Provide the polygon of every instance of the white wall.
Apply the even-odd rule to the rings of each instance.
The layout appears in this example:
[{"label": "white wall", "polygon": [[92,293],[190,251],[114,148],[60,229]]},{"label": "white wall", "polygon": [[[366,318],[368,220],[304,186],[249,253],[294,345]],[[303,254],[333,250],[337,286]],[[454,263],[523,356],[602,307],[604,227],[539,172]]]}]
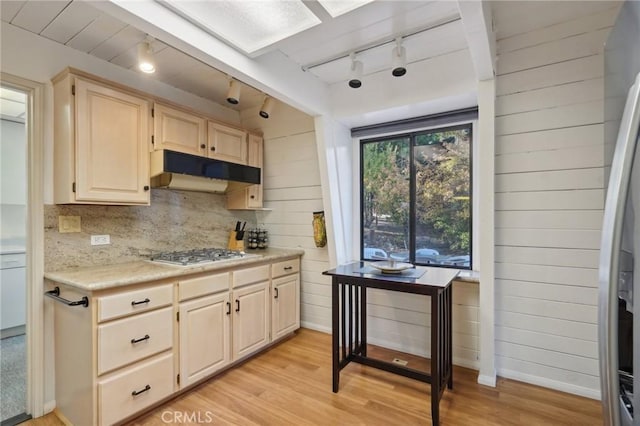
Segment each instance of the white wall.
[{"label": "white wall", "polygon": [[619,6],[612,3],[612,9],[551,26],[533,29],[498,40],[498,75],[496,81],[495,233],[496,247],[495,277],[496,361],[498,375],[596,398],[599,394],[596,321],[597,317],[598,252],[604,199],[603,116],[603,45]]},{"label": "white wall", "polygon": [[27,153],[25,124],[2,119],[0,123],[0,236],[1,240],[15,240],[22,243],[26,235],[26,196],[27,192],[26,183],[27,179],[26,172],[27,163],[26,158]]},{"label": "white wall", "polygon": [[278,101],[270,118],[266,120],[258,117],[258,108],[243,111],[241,115],[243,127],[264,133],[264,207],[271,210],[256,213],[258,223],[263,225],[269,232],[269,245],[273,247],[299,247],[305,251],[301,264],[301,326],[330,332],[330,278],[321,274],[329,268],[328,246],[317,248],[314,241],[312,224],[313,212],[324,210],[320,177],[320,168],[318,158],[313,118]]}]

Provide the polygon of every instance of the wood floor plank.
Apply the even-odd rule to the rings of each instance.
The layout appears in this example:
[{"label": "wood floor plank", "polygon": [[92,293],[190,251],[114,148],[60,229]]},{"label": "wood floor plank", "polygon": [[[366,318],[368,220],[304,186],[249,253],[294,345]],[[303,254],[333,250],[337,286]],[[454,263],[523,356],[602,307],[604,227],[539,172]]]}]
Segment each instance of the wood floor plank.
[{"label": "wood floor plank", "polygon": [[[352,363],[341,372],[340,393],[334,394],[331,390],[331,335],[302,328],[291,338],[240,365],[225,372],[129,423],[130,426],[150,426],[171,424],[192,425],[199,424],[232,425],[374,425],[388,426],[427,425],[431,423],[430,402],[430,388],[427,384],[372,368]],[[597,401],[507,379],[499,378],[495,389],[477,384],[477,371],[454,366],[454,390],[445,390],[440,405],[441,424],[468,426],[602,425],[601,405]],[[429,371],[429,359],[371,346],[368,354],[387,361],[397,358],[407,361],[409,367]],[[25,423],[34,426],[56,426],[60,424],[53,415]]]}]

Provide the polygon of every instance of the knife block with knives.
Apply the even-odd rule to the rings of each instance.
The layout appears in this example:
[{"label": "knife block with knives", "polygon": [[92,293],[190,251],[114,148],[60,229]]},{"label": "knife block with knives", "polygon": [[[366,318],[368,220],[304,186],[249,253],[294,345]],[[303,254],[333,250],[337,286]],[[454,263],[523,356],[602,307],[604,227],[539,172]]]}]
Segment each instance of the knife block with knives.
[{"label": "knife block with knives", "polygon": [[246,222],[242,224],[239,220],[236,225],[234,230],[230,231],[228,245],[228,249],[233,250],[244,250],[244,237]]}]

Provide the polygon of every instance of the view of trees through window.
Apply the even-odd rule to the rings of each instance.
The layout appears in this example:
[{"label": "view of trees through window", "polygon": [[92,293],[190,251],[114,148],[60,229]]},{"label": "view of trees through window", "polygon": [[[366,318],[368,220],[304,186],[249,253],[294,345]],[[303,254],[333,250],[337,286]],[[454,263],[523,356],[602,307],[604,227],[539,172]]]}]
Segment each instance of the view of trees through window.
[{"label": "view of trees through window", "polygon": [[461,126],[451,127],[362,141],[361,156],[362,209],[361,213],[362,257],[368,260],[380,260],[391,259],[425,265],[438,265],[471,268],[471,123]]}]

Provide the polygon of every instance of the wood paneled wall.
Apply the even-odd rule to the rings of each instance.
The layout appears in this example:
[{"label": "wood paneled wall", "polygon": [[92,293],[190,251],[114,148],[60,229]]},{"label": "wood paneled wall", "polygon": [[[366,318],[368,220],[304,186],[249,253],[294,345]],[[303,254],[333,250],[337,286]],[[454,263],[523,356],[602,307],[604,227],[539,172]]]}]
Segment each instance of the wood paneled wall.
[{"label": "wood paneled wall", "polygon": [[321,190],[320,175],[314,123],[313,118],[279,102],[268,120],[258,117],[258,110],[245,110],[241,115],[243,127],[261,131],[264,137],[264,207],[271,210],[257,212],[258,224],[265,227],[269,233],[269,245],[275,247],[299,247],[305,251],[301,264],[301,326],[330,332],[330,313],[331,301],[330,278],[322,275],[323,271],[329,269],[328,247],[317,248],[314,241],[312,224],[313,212],[324,210]]},{"label": "wood paneled wall", "polygon": [[[496,357],[498,375],[597,398],[599,394],[597,339],[597,299],[599,243],[604,203],[604,139],[603,122],[604,80],[604,43],[619,9],[619,4],[612,3],[610,8],[554,25],[512,35],[498,40],[498,65],[496,111],[495,217]],[[553,13],[553,5],[546,3],[549,8],[546,13]]]}]

